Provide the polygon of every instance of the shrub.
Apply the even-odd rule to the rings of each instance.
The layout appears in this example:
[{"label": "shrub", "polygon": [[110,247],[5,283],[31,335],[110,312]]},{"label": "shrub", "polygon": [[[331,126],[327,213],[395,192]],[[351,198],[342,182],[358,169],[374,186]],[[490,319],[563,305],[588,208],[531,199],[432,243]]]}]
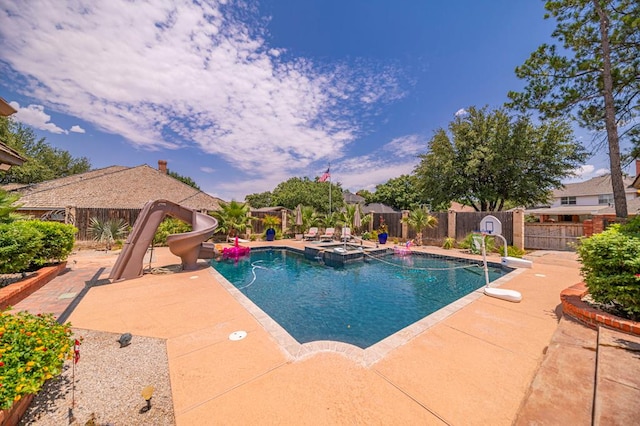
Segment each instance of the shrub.
[{"label": "shrub", "polygon": [[167,236],[173,234],[188,232],[192,231],[192,226],[184,221],[171,217],[167,217],[161,223],[158,227],[154,236],[153,243],[156,246],[167,246]]},{"label": "shrub", "polygon": [[371,238],[371,234],[368,232],[363,232],[361,236],[362,240],[370,240]]},{"label": "shrub", "polygon": [[121,218],[105,220],[106,221],[101,220],[96,217],[92,217],[90,220],[89,230],[95,241],[105,243],[106,247],[106,250],[110,250],[114,241],[124,236],[128,229],[128,226],[125,221]]},{"label": "shrub", "polygon": [[0,314],[0,384],[0,408],[7,409],[15,402],[20,400],[24,395],[33,394],[39,391],[47,380],[60,374],[65,358],[70,358],[73,353],[73,342],[71,335],[70,324],[58,324],[52,314],[44,314],[34,315],[24,311],[13,315],[3,310]]},{"label": "shrub", "polygon": [[37,257],[43,246],[43,234],[28,221],[17,221],[10,224],[0,224],[0,273],[15,273],[27,271]]},{"label": "shrub", "polygon": [[640,256],[640,237],[635,236],[634,225],[623,227],[619,225],[612,225],[606,231],[581,240],[578,251],[582,266],[581,271],[593,300],[599,303],[612,305],[628,318],[635,320],[640,320]]},{"label": "shrub", "polygon": [[442,248],[447,249],[447,250],[452,249],[456,246],[456,242],[455,238],[450,237],[446,237],[443,242]]},{"label": "shrub", "polygon": [[38,252],[32,263],[36,266],[42,266],[52,262],[66,260],[73,249],[75,240],[75,234],[78,230],[74,226],[67,224],[37,220],[32,220],[27,222],[42,234],[42,247]]},{"label": "shrub", "polygon": [[[473,239],[474,235],[479,236],[481,234],[473,233],[469,233],[463,240],[458,243],[460,248],[470,250],[471,253],[476,254],[481,254],[481,249],[476,248],[475,243],[474,245]],[[495,238],[485,238],[485,248],[487,253],[495,251]]]},{"label": "shrub", "polygon": [[522,258],[522,256],[526,253],[525,251],[513,246],[507,246],[507,255],[510,257]]}]

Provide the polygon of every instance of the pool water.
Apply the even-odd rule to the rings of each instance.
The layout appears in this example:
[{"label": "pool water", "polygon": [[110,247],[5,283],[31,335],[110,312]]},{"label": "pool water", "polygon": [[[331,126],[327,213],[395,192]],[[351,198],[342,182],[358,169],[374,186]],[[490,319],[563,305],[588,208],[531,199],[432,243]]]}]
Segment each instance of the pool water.
[{"label": "pool water", "polygon": [[[418,255],[404,256],[389,255],[378,259],[367,257],[367,261],[351,263],[339,268],[328,267],[317,261],[307,260],[302,254],[286,249],[252,250],[250,255],[237,262],[231,260],[211,262],[215,269],[281,326],[300,343],[322,340],[331,340],[349,343],[362,348],[366,348],[485,285],[484,271],[481,266]],[[492,281],[506,274],[502,269],[489,267],[489,276]]]}]

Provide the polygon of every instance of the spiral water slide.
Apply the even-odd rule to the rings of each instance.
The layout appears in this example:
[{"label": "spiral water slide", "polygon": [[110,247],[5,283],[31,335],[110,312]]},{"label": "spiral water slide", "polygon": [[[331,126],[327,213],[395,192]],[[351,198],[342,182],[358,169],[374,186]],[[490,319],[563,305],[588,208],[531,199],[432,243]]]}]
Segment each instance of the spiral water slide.
[{"label": "spiral water slide", "polygon": [[110,280],[115,281],[136,278],[143,275],[143,261],[147,250],[159,225],[167,215],[179,219],[192,225],[192,231],[184,233],[168,235],[167,240],[170,251],[182,259],[182,266],[184,270],[192,270],[197,268],[197,259],[213,259],[214,249],[214,244],[205,242],[213,235],[218,224],[217,220],[209,215],[198,212],[167,200],[154,200],[145,204],[138,217],[109,276]]}]

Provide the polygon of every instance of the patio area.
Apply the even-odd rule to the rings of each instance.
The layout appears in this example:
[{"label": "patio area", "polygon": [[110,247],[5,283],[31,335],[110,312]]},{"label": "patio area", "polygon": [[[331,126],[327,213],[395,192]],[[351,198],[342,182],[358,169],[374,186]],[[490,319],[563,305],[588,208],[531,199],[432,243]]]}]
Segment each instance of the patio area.
[{"label": "patio area", "polygon": [[[573,252],[533,252],[530,257],[534,268],[520,270],[503,286],[522,292],[523,302],[514,303],[479,295],[424,319],[418,329],[407,329],[364,351],[341,343],[325,342],[287,346],[290,337],[279,335],[279,328],[271,328],[259,310],[247,309],[217,278],[217,273],[203,261],[200,270],[160,275],[149,274],[137,279],[106,285],[85,287],[80,278],[73,284],[72,273],[90,279],[94,283],[106,278],[116,258],[115,253],[78,252],[68,260],[72,270],[14,307],[41,313],[46,299],[42,292],[56,288],[56,281],[69,280],[76,289],[64,288],[57,291],[78,296],[60,313],[78,328],[166,339],[175,422],[179,425],[234,424],[488,424],[497,425],[545,423],[540,414],[548,415],[558,400],[535,397],[549,395],[539,377],[547,349],[554,346],[554,335],[563,325],[559,294],[564,289],[580,281],[579,265]],[[590,424],[593,410],[589,402],[575,400],[579,410],[562,404],[559,408],[572,415],[573,424]],[[180,261],[165,248],[155,250],[151,266],[177,265]],[[229,340],[229,334],[239,330],[247,331],[247,337],[238,341]],[[269,243],[302,247],[304,243],[286,240]],[[419,249],[451,255],[450,251],[432,247]],[[630,362],[638,372],[640,360],[636,355]],[[631,388],[640,395],[640,386],[632,383]],[[561,394],[574,390],[553,388]],[[632,405],[631,414],[640,412]]]}]

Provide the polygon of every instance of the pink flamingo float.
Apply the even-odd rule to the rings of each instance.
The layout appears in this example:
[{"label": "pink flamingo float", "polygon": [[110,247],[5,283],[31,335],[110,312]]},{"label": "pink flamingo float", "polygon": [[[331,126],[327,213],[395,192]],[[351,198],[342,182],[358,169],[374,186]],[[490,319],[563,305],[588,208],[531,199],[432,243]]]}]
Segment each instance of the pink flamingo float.
[{"label": "pink flamingo float", "polygon": [[238,237],[235,237],[234,247],[227,247],[223,248],[223,257],[228,258],[233,258],[237,260],[238,258],[249,254],[250,250],[250,247],[240,246],[239,244]]}]

